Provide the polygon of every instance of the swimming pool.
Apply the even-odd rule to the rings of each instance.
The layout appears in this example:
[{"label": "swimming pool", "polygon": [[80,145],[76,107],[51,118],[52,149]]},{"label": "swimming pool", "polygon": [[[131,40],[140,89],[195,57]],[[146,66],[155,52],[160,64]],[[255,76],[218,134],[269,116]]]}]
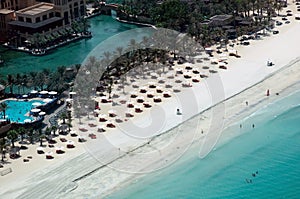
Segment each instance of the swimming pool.
[{"label": "swimming pool", "polygon": [[[44,104],[44,102],[40,100],[20,101],[22,100],[5,100],[4,103],[6,103],[8,107],[7,106],[6,113],[6,119],[10,119],[11,122],[24,123],[24,120],[29,119],[32,121],[35,119],[31,116],[28,116],[30,110],[34,108],[33,103],[39,102],[40,104]],[[3,112],[0,112],[0,118],[3,118]]]}]

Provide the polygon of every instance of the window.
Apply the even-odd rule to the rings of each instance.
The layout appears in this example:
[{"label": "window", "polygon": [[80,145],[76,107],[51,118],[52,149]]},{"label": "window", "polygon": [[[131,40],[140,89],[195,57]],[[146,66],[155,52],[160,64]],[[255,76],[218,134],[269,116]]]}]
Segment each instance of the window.
[{"label": "window", "polygon": [[38,18],[37,16],[36,21],[36,23],[39,23],[41,21],[39,16]]},{"label": "window", "polygon": [[85,9],[84,6],[81,6],[80,9],[80,14],[82,17],[85,13]]},{"label": "window", "polygon": [[43,21],[47,19],[47,15],[43,15],[42,19],[43,17]]},{"label": "window", "polygon": [[55,15],[57,17],[61,17],[61,14],[58,12],[56,12]]},{"label": "window", "polygon": [[69,18],[68,12],[64,12],[64,18],[65,24],[69,24],[69,21],[68,16]]},{"label": "window", "polygon": [[18,17],[18,21],[20,21],[24,22],[24,18],[20,16]]},{"label": "window", "polygon": [[49,18],[50,18],[54,17],[54,13],[52,12],[50,13],[49,14]]},{"label": "window", "polygon": [[32,23],[32,19],[30,18],[26,18],[26,22],[28,23]]},{"label": "window", "polygon": [[79,10],[76,6],[76,8],[74,8],[74,14],[75,18],[78,18],[79,16]]}]

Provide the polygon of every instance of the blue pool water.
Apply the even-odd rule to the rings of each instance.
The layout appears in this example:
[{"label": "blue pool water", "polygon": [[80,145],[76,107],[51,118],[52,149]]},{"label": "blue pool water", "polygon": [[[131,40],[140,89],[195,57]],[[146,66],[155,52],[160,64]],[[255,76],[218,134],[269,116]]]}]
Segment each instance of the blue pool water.
[{"label": "blue pool water", "polygon": [[[31,105],[35,102],[40,102],[38,103],[44,104],[44,102],[40,100],[21,101],[13,100],[5,100],[7,101],[3,101],[8,105],[8,107],[6,111],[6,115],[7,119],[9,119],[13,122],[24,123],[25,118],[26,119],[30,119],[33,120],[33,117],[27,116],[31,109],[35,108]],[[3,118],[3,114],[1,111],[0,116],[0,118]]]},{"label": "blue pool water", "polygon": [[[243,121],[242,135],[220,146],[203,159],[199,159],[195,150],[189,152],[188,156],[174,165],[162,171],[151,174],[139,180],[133,184],[108,197],[109,198],[141,198],[145,199],[156,198],[226,198],[230,199],[247,198],[299,198],[300,194],[300,96],[300,92],[297,92],[264,108],[249,118]],[[229,128],[230,131],[240,131],[239,124]],[[251,129],[254,122],[255,128]]]}]

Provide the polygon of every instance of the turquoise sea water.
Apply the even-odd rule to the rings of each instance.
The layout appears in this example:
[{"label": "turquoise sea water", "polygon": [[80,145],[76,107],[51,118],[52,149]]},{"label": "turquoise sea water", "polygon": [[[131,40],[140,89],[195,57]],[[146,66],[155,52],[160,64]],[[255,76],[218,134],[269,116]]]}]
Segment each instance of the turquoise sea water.
[{"label": "turquoise sea water", "polygon": [[[191,150],[183,159],[172,166],[162,171],[150,174],[127,187],[111,195],[107,198],[202,198],[226,198],[230,199],[247,198],[299,198],[300,194],[300,100],[300,92],[297,92],[264,108],[247,119],[242,121],[243,125],[241,130],[238,125],[229,127],[227,131],[243,131],[240,136],[219,146],[204,159],[197,158],[197,149]],[[255,128],[251,128],[254,122]]]},{"label": "turquoise sea water", "polygon": [[[6,115],[7,119],[9,119],[13,122],[23,123],[25,119],[29,119],[33,120],[34,119],[30,116],[26,116],[25,114],[29,113],[31,109],[33,109],[34,108],[32,104],[36,102],[38,102],[42,104],[44,104],[44,102],[40,100],[21,101],[13,100],[6,100],[5,102],[8,106],[7,110],[6,111]],[[3,116],[1,111],[0,116],[1,119]]]},{"label": "turquoise sea water", "polygon": [[[93,37],[89,39],[83,39],[79,41],[72,43],[54,50],[50,53],[44,56],[32,56],[27,53],[12,51],[0,46],[0,54],[5,61],[4,65],[0,66],[0,78],[5,78],[8,74],[27,73],[34,71],[39,71],[46,68],[53,70],[60,66],[68,66],[74,64],[78,64],[82,63],[88,54],[97,46],[102,42],[111,37],[121,32],[137,28],[137,26],[129,24],[121,23],[109,16],[100,15],[90,19],[91,29],[90,29],[93,35]],[[124,41],[127,45],[130,41]]]}]

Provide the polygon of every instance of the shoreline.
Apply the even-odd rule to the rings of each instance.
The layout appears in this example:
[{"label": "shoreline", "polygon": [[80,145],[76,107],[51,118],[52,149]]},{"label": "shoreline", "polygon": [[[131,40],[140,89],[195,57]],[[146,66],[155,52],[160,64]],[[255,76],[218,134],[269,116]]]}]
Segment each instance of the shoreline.
[{"label": "shoreline", "polygon": [[[262,108],[279,100],[281,100],[290,95],[296,92],[299,92],[299,90],[295,90],[295,86],[300,85],[300,80],[296,80],[293,84],[288,84],[288,86],[283,86],[280,90],[281,95],[279,96],[273,95],[269,98],[265,98],[264,101],[260,101],[253,107],[249,108],[245,106],[242,108],[243,104],[237,106],[243,110],[238,116],[234,115],[238,118],[231,118],[226,121],[226,124],[222,131],[226,133],[227,130],[234,126],[238,127],[240,122],[250,117]],[[203,111],[184,122],[185,123],[189,122],[190,120],[201,119],[201,115],[209,114],[210,111],[224,103],[229,103],[234,102],[240,98],[244,95],[248,97],[248,93],[254,91],[258,86],[262,86],[269,83],[269,81],[275,81],[273,80],[280,76],[282,72],[290,72],[299,67],[300,63],[300,56],[296,63],[290,64],[266,78],[256,84],[225,100]],[[134,174],[123,181],[121,181],[110,189],[101,193],[100,192],[101,196],[108,196],[117,191],[121,189],[137,182],[137,181],[148,173],[145,174]],[[203,142],[203,135],[198,133],[195,139],[192,143],[187,153],[191,153],[191,151],[200,145],[202,144],[198,142]],[[215,150],[223,145],[228,143],[232,140],[242,135],[234,134],[229,138],[221,138],[221,142],[216,144],[213,150]],[[179,124],[179,125],[160,135],[158,137],[168,136],[171,131],[181,126],[183,124]],[[148,165],[146,167],[151,167],[154,165]],[[300,72],[299,68],[297,72]],[[199,121],[206,123],[205,121]],[[156,162],[152,163],[156,165]],[[207,118],[203,120],[208,120]],[[187,158],[190,159],[190,157]]]},{"label": "shoreline", "polygon": [[137,22],[133,21],[129,21],[121,19],[118,17],[117,16],[116,20],[122,23],[130,24],[142,26],[147,27],[152,27],[153,29],[157,29],[155,25],[144,23]]},{"label": "shoreline", "polygon": [[[247,118],[243,118],[241,115],[241,124],[248,124],[249,126],[243,126],[244,129],[240,130],[239,123],[229,125],[229,126],[224,129],[223,137],[213,150],[212,153],[217,153],[211,155],[208,159],[214,159],[214,163],[209,160],[203,160],[197,156],[197,152],[199,152],[199,147],[201,139],[195,141],[182,159],[177,162],[164,170],[158,171],[153,173],[142,175],[137,174],[123,181],[118,185],[104,193],[98,193],[97,197],[101,196],[101,198],[118,198],[122,196],[126,198],[130,197],[137,198],[137,196],[141,196],[141,193],[151,193],[143,187],[148,185],[152,186],[158,190],[158,193],[152,195],[162,195],[162,193],[166,193],[166,191],[156,187],[155,182],[160,182],[156,179],[161,179],[161,176],[172,179],[174,172],[184,173],[190,171],[182,166],[189,167],[189,163],[194,166],[195,165],[200,166],[202,164],[206,165],[205,169],[212,171],[209,173],[202,174],[202,177],[205,177],[205,180],[203,178],[199,179],[199,183],[204,184],[206,179],[213,179],[214,174],[219,175],[220,169],[218,171],[216,168],[216,173],[211,170],[206,168],[211,165],[207,163],[211,163],[213,169],[218,166],[219,161],[224,164],[227,163],[222,159],[216,159],[216,157],[221,158],[220,155],[215,155],[222,153],[228,161],[235,160],[230,158],[230,154],[227,153],[229,157],[225,156],[227,155],[222,152],[232,145],[232,142],[240,141],[247,142],[246,138],[253,137],[252,133],[256,134],[255,138],[264,140],[257,145],[253,142],[248,142],[245,147],[240,146],[242,151],[247,151],[246,157],[250,156],[251,157],[256,155],[249,153],[249,150],[254,152],[261,147],[265,146],[260,143],[266,141],[266,134],[258,135],[257,132],[252,132],[252,128],[251,125],[253,121],[257,121],[255,128],[261,129],[265,123],[265,121],[258,121],[257,118],[262,119],[268,118],[266,121],[272,121],[275,116],[283,114],[282,110],[276,110],[270,112],[259,112],[262,108],[264,111],[270,107],[275,107],[277,102],[281,103],[292,96],[296,94],[299,96],[300,90],[300,81],[298,81],[296,86],[292,86],[297,89],[296,91],[290,90],[286,92],[282,92],[285,94],[289,93],[289,95],[281,96],[276,99],[272,99],[272,102],[260,104],[261,108],[260,110],[255,111]],[[259,167],[252,168],[247,168],[250,169],[244,172],[245,173],[255,169],[256,168],[262,173],[267,166],[264,164],[262,169],[259,164],[255,164]],[[223,169],[230,165],[229,162],[226,166],[220,165]],[[298,107],[294,96],[294,101],[293,105]],[[242,131],[232,135],[230,134],[234,131]],[[290,107],[285,106],[285,110],[291,110]],[[243,179],[241,179],[240,183],[243,184]],[[261,114],[264,116],[266,115],[268,116],[262,118]],[[244,154],[237,152],[240,155],[244,155]],[[228,139],[227,140],[228,136],[233,136]],[[233,156],[235,156],[235,152],[233,152]],[[170,182],[170,179],[165,181]],[[277,142],[281,142],[278,139]],[[269,141],[267,145],[270,145]],[[176,183],[173,184],[176,186]],[[173,189],[174,187],[169,188]],[[276,134],[278,135],[278,131]],[[272,148],[276,148],[275,146]],[[271,165],[275,166],[274,164]]]},{"label": "shoreline", "polygon": [[80,34],[79,37],[77,33],[77,36],[75,38],[69,39],[65,41],[59,43],[49,47],[36,49],[37,48],[29,49],[22,46],[18,47],[15,47],[11,46],[6,44],[8,43],[2,44],[2,46],[11,50],[22,52],[25,52],[30,54],[31,55],[36,56],[40,56],[47,55],[47,52],[55,49],[59,47],[61,47],[69,44],[76,41],[83,39],[91,38],[92,36],[91,34],[89,35]]}]

